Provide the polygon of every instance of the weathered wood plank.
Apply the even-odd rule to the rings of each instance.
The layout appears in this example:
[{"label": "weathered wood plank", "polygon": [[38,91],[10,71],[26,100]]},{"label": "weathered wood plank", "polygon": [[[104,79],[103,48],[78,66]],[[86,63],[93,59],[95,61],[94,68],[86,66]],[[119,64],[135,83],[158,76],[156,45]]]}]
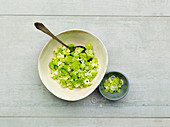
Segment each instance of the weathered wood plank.
[{"label": "weathered wood plank", "polygon": [[9,15],[13,14],[18,15],[66,15],[106,15],[125,16],[123,15],[130,16],[170,16],[170,1],[168,0],[54,0],[40,0],[17,0],[13,1],[9,0],[0,0],[0,14],[3,15]]},{"label": "weathered wood plank", "polygon": [[102,127],[113,126],[130,127],[168,127],[170,123],[170,119],[163,119],[157,118],[159,119],[151,118],[153,119],[143,118],[139,119],[133,118],[134,119],[130,118],[76,118],[78,119],[70,118],[0,118],[0,126],[5,127],[13,127],[18,126],[31,127],[39,126],[44,127],[51,127],[55,126],[64,127],[70,126],[68,127],[87,127],[88,124],[88,127]]},{"label": "weathered wood plank", "polygon": [[[137,18],[123,17],[125,18],[117,17],[96,17],[48,16],[45,17],[33,16],[26,17],[22,16],[16,17],[0,16],[0,28],[1,32],[0,37],[0,99],[0,116],[45,116],[68,117],[170,117],[170,101],[169,97],[170,86],[169,82],[170,66],[170,18]],[[55,34],[66,29],[78,28],[87,30],[97,35],[104,43],[108,51],[109,57],[109,62],[108,71],[115,70],[125,73],[130,81],[130,90],[128,95],[122,100],[118,102],[110,102],[102,97],[97,90],[88,97],[80,101],[74,102],[68,102],[61,100],[50,94],[40,81],[37,70],[37,62],[40,51],[45,44],[50,38],[36,30],[32,24],[36,21],[43,21]],[[102,104],[102,109],[98,106]]]}]

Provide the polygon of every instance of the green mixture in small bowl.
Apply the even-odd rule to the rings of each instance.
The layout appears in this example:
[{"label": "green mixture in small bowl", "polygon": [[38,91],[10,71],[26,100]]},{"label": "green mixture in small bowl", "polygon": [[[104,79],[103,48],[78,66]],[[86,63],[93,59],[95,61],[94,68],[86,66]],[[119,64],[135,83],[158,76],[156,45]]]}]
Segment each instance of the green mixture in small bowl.
[{"label": "green mixture in small bowl", "polygon": [[[57,80],[64,88],[68,87],[71,91],[74,88],[83,88],[92,85],[92,81],[96,76],[98,72],[97,71],[98,64],[98,60],[97,58],[93,58],[95,53],[94,52],[92,49],[92,47],[91,43],[87,43],[85,46],[86,49],[84,53],[84,49],[80,47],[77,47],[74,52],[70,52],[70,50],[64,46],[58,49],[59,50],[54,50],[55,56],[51,61],[50,60],[49,66],[51,70],[51,76],[54,80],[57,79]],[[69,44],[70,47],[74,47],[74,45],[73,44]]]},{"label": "green mixture in small bowl", "polygon": [[118,92],[118,94],[121,90],[121,88],[123,84],[123,80],[119,79],[119,77],[116,77],[113,75],[111,76],[107,79],[105,80],[104,84],[105,92],[111,92],[109,93]]},{"label": "green mixture in small bowl", "polygon": [[106,74],[105,75],[102,81],[99,86],[99,90],[102,95],[103,96],[107,99],[109,100],[116,101],[121,99],[125,97],[127,94],[129,90],[129,82],[126,76],[123,74],[119,72],[113,71],[110,72]]}]

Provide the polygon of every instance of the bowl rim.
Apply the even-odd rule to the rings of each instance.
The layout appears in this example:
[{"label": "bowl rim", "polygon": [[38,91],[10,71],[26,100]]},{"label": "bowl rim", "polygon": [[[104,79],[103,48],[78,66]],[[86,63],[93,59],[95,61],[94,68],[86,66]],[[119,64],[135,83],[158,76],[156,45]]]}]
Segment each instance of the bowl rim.
[{"label": "bowl rim", "polygon": [[[40,64],[39,60],[40,62],[40,58],[42,55],[44,50],[49,43],[53,38],[51,38],[43,47],[41,50],[41,51],[38,58],[38,72],[40,79],[43,84],[47,89],[48,91],[57,97],[63,100],[68,101],[76,101],[81,100],[85,98],[95,91],[95,89],[99,86],[101,81],[102,81],[104,76],[105,76],[105,73],[103,74],[101,79],[100,80],[99,84],[95,86],[94,90],[92,92],[88,92],[88,93],[81,97],[79,97],[75,99],[69,99],[56,95],[55,92],[51,91],[48,87],[43,81],[39,70],[40,70]],[[86,30],[82,29],[67,29],[65,30],[64,30],[58,33],[57,34],[56,36],[63,34],[70,31],[78,31],[86,33],[91,35],[98,39],[102,45],[106,54],[106,67],[104,71],[106,72],[108,65],[108,53],[106,48],[102,41],[98,38],[99,37],[90,32]]]},{"label": "bowl rim", "polygon": [[[126,91],[124,95],[118,98],[114,99],[112,99],[106,96],[102,93],[100,85],[101,83],[99,85],[99,90],[101,95],[107,99],[113,101],[117,101],[122,99],[128,94],[129,90],[129,81],[127,77],[124,73],[117,71],[110,71],[108,72],[107,71],[104,76],[105,78],[105,75],[109,74],[109,73],[113,73],[114,72],[119,73],[124,76],[127,81],[127,86],[128,86]],[[104,79],[104,78],[103,78],[103,79]]]}]

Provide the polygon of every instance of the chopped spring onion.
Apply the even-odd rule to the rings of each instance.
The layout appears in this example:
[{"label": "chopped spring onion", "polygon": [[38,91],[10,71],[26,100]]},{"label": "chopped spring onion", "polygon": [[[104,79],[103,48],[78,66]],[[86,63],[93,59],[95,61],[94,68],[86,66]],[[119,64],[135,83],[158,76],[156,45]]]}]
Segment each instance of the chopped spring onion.
[{"label": "chopped spring onion", "polygon": [[104,89],[105,87],[104,91],[107,92],[113,93],[114,92],[118,92],[118,94],[121,90],[121,88],[123,84],[123,80],[119,79],[119,77],[112,76],[110,77],[109,78],[105,80],[104,85]]}]

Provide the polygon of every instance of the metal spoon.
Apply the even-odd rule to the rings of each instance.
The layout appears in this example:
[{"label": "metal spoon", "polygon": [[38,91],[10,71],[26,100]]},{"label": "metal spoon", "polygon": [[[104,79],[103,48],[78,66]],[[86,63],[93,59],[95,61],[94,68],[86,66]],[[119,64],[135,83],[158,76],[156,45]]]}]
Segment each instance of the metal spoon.
[{"label": "metal spoon", "polygon": [[45,33],[47,34],[60,43],[66,47],[70,49],[71,53],[73,51],[78,47],[80,47],[84,49],[82,52],[83,52],[87,49],[83,46],[78,46],[70,47],[68,46],[59,39],[46,28],[42,23],[37,22],[33,24],[35,25],[35,27],[39,30],[40,30]]}]

